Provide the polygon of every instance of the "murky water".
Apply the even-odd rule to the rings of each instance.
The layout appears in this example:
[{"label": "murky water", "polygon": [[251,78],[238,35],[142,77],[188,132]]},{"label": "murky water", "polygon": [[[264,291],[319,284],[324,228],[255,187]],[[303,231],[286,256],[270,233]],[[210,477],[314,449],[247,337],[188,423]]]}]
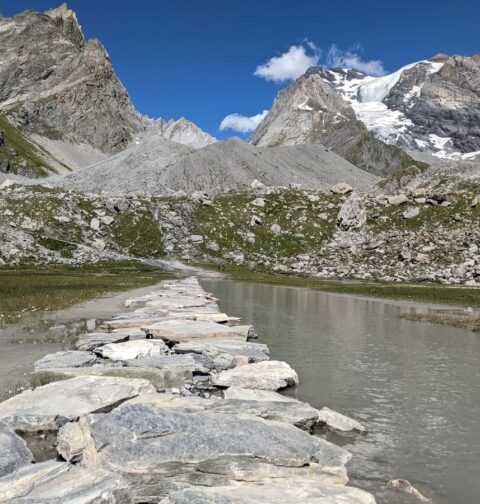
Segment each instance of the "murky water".
[{"label": "murky water", "polygon": [[270,347],[272,358],[286,361],[299,372],[301,382],[294,395],[318,407],[327,406],[353,417],[366,424],[371,432],[366,436],[346,441],[345,447],[354,455],[348,469],[353,484],[374,492],[378,503],[402,503],[416,502],[407,496],[384,490],[384,483],[390,479],[406,478],[435,503],[462,504],[480,504],[480,334],[448,327],[399,319],[397,315],[413,308],[303,289],[219,280],[203,280],[202,285],[220,297],[222,310],[254,324],[262,342]]}]

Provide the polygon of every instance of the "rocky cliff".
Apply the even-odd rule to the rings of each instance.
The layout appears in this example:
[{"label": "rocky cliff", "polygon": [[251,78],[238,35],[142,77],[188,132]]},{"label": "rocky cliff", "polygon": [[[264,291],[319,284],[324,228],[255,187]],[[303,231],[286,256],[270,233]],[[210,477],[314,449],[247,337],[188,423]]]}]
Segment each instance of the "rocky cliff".
[{"label": "rocky cliff", "polygon": [[295,145],[304,144],[323,144],[358,167],[377,174],[387,173],[404,167],[415,162],[405,153],[396,147],[388,145],[374,137],[357,117],[353,109],[323,77],[322,69],[312,68],[278,94],[269,112],[250,138],[250,143],[259,146]]}]

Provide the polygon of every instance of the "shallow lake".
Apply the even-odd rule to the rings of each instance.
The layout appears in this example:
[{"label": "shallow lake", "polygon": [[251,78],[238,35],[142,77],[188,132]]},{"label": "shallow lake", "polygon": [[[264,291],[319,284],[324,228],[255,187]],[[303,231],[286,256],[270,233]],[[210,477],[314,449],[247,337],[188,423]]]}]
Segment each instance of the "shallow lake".
[{"label": "shallow lake", "polygon": [[219,279],[202,281],[202,286],[221,298],[220,306],[224,312],[242,317],[245,322],[254,324],[262,342],[268,344],[273,359],[284,360],[297,370],[301,385],[294,391],[288,392],[316,407],[328,406],[363,422],[370,429],[367,436],[344,440],[345,446],[353,456],[348,468],[352,484],[373,491],[379,504],[419,502],[402,494],[384,490],[385,481],[404,477],[435,503],[462,504],[479,504],[480,497],[480,334],[449,327],[400,319],[399,315],[405,311],[426,309],[320,292],[303,288],[284,287]]}]

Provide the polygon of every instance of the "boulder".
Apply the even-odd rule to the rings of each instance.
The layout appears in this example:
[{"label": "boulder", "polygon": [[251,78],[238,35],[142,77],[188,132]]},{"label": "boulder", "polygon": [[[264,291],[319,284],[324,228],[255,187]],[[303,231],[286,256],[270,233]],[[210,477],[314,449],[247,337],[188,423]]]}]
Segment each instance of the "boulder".
[{"label": "boulder", "polygon": [[249,362],[259,362],[269,360],[269,351],[267,345],[258,343],[247,342],[234,339],[227,339],[220,338],[216,339],[203,339],[180,343],[173,347],[173,351],[178,354],[191,353],[202,354],[214,359],[221,354],[229,354],[233,356],[242,356],[247,358]]},{"label": "boulder", "polygon": [[7,502],[11,504],[57,504],[70,503],[93,504],[131,504],[132,500],[128,484],[123,477],[101,469],[84,469],[64,462],[48,461],[24,467],[9,476],[0,479],[0,502]]},{"label": "boulder", "polygon": [[165,355],[150,357],[142,357],[129,361],[125,361],[126,365],[134,367],[150,367],[167,370],[174,370],[181,369],[188,370],[192,373],[197,373],[208,374],[214,367],[214,363],[209,359],[196,354],[191,355],[185,354],[186,355],[169,354]]},{"label": "boulder", "polygon": [[394,480],[390,480],[386,483],[385,487],[390,490],[393,490],[413,496],[421,502],[431,502],[431,500],[427,498],[416,489],[408,480],[400,479],[396,479]]},{"label": "boulder", "polygon": [[[84,416],[74,425],[60,431],[59,440],[62,456],[68,458],[69,453],[82,456],[82,466],[86,468],[106,468],[125,477],[130,482],[135,502],[156,502],[173,491],[192,486],[217,486],[235,483],[240,485],[252,482],[281,482],[295,477],[327,484],[345,484],[348,480],[344,466],[351,456],[347,451],[289,425],[240,415],[228,415],[199,412],[194,414],[172,411],[160,411],[148,405],[132,404],[105,414],[93,414]],[[75,450],[69,451],[70,441]]]},{"label": "boulder", "polygon": [[33,462],[33,457],[24,440],[15,433],[7,424],[0,422],[0,482],[2,477],[16,471],[21,467]]},{"label": "boulder", "polygon": [[374,496],[362,490],[356,488],[336,485],[327,485],[323,483],[293,479],[281,483],[253,484],[246,484],[239,486],[230,486],[207,488],[192,487],[172,493],[167,497],[161,500],[159,504],[259,504],[297,504],[301,503],[316,504],[376,504]]},{"label": "boulder", "polygon": [[344,203],[341,208],[336,219],[336,224],[338,228],[344,231],[361,228],[367,222],[367,215],[365,206],[362,197],[355,193],[353,193]]},{"label": "boulder", "polygon": [[279,235],[281,232],[281,228],[278,224],[274,223],[270,228],[270,231],[275,235]]},{"label": "boulder", "polygon": [[277,361],[263,361],[245,366],[241,366],[233,369],[227,370],[212,376],[212,382],[215,386],[222,387],[226,387],[235,386],[248,389],[279,390],[289,386],[298,385],[299,382],[297,373],[285,362]]},{"label": "boulder", "polygon": [[221,338],[235,339],[243,341],[246,341],[249,336],[252,332],[252,326],[226,326],[212,322],[204,321],[174,320],[166,320],[166,321],[147,326],[143,328],[146,333],[154,338],[162,339],[166,341],[176,343],[193,341],[198,339]]},{"label": "boulder", "polygon": [[340,182],[331,187],[330,190],[333,194],[347,194],[353,191],[353,189],[351,185],[343,182]]},{"label": "boulder", "polygon": [[317,427],[324,427],[328,430],[341,434],[367,434],[367,430],[361,423],[342,414],[325,407],[324,407],[318,411]]},{"label": "boulder", "polygon": [[410,200],[406,194],[397,194],[399,195],[394,195],[388,196],[388,203],[392,205],[398,206],[406,203]]},{"label": "boulder", "polygon": [[[154,393],[155,389],[147,380],[92,376],[82,376],[57,383],[53,383],[26,391],[0,403],[0,421],[7,423],[13,430],[23,432],[54,431],[64,424],[88,413],[99,411],[108,411],[124,401],[142,393]],[[72,371],[88,370],[88,368],[71,368]]]},{"label": "boulder", "polygon": [[41,385],[83,376],[112,377],[116,377],[127,381],[131,379],[148,381],[158,392],[162,392],[169,388],[182,386],[187,383],[191,383],[192,379],[192,371],[184,367],[180,368],[160,369],[148,366],[144,363],[139,362],[137,366],[126,367],[98,366],[87,368],[52,368],[35,371],[32,375],[34,381]]},{"label": "boulder", "polygon": [[95,349],[95,353],[103,357],[114,361],[135,359],[139,357],[150,357],[154,356],[165,355],[167,351],[167,347],[163,341],[152,341],[144,339],[145,340],[135,340],[118,343],[112,343],[104,345]]},{"label": "boulder", "polygon": [[403,217],[407,219],[410,219],[418,216],[420,212],[420,208],[416,207],[409,207],[402,213]]},{"label": "boulder", "polygon": [[251,202],[252,205],[258,207],[262,208],[265,207],[266,203],[265,199],[263,198],[257,198]]},{"label": "boulder", "polygon": [[87,351],[62,351],[47,355],[41,359],[35,362],[35,369],[40,369],[64,367],[84,367],[93,365],[97,359],[96,355]]}]

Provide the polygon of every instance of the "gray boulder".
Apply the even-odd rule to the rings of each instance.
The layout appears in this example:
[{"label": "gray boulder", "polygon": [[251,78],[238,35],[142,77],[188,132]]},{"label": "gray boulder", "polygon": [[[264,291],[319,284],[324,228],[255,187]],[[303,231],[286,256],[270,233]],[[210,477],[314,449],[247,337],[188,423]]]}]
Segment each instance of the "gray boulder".
[{"label": "gray boulder", "polygon": [[222,387],[226,387],[235,386],[248,389],[259,389],[276,391],[291,386],[298,385],[299,382],[297,373],[285,362],[277,361],[265,361],[238,367],[224,371],[216,375],[212,376],[212,382],[215,386]]},{"label": "gray boulder", "polygon": [[139,329],[129,329],[117,330],[106,333],[91,333],[82,335],[76,344],[76,348],[80,350],[91,350],[104,345],[112,343],[119,343],[131,340],[140,339],[145,339],[145,333]]},{"label": "gray boulder", "polygon": [[348,231],[354,229],[359,229],[366,223],[367,217],[366,209],[362,197],[355,193],[354,193],[343,203],[336,220],[336,224],[338,228],[344,231]]},{"label": "gray boulder", "polygon": [[[52,383],[32,390],[28,390],[5,401],[0,404],[0,421],[7,423],[14,431],[33,432],[50,430],[54,431],[67,422],[74,420],[88,413],[100,411],[108,411],[124,401],[142,393],[154,393],[155,391],[151,383],[145,380],[94,376],[83,376],[56,383]],[[71,368],[78,371],[84,368]]]},{"label": "gray boulder", "polygon": [[133,340],[120,343],[112,343],[104,345],[95,349],[95,353],[103,357],[114,361],[135,359],[138,357],[151,357],[163,355],[167,352],[167,347],[163,341],[154,341],[143,339],[145,340]]},{"label": "gray boulder", "polygon": [[33,455],[27,447],[25,441],[16,434],[7,424],[0,422],[0,478],[15,471],[19,468],[32,462],[33,462]]},{"label": "gray boulder", "polygon": [[[59,437],[62,455],[68,457],[69,440],[73,439],[75,456],[82,452],[82,465],[87,468],[106,468],[124,476],[131,484],[135,502],[156,502],[173,491],[192,486],[218,486],[233,483],[244,484],[250,482],[281,482],[295,477],[317,482],[333,484],[346,484],[347,478],[344,465],[350,458],[349,453],[343,449],[288,425],[239,415],[227,415],[199,412],[195,414],[157,410],[147,405],[132,404],[106,414],[95,414],[83,416],[78,423],[61,430]],[[83,453],[79,447],[79,440],[83,437]]]}]

